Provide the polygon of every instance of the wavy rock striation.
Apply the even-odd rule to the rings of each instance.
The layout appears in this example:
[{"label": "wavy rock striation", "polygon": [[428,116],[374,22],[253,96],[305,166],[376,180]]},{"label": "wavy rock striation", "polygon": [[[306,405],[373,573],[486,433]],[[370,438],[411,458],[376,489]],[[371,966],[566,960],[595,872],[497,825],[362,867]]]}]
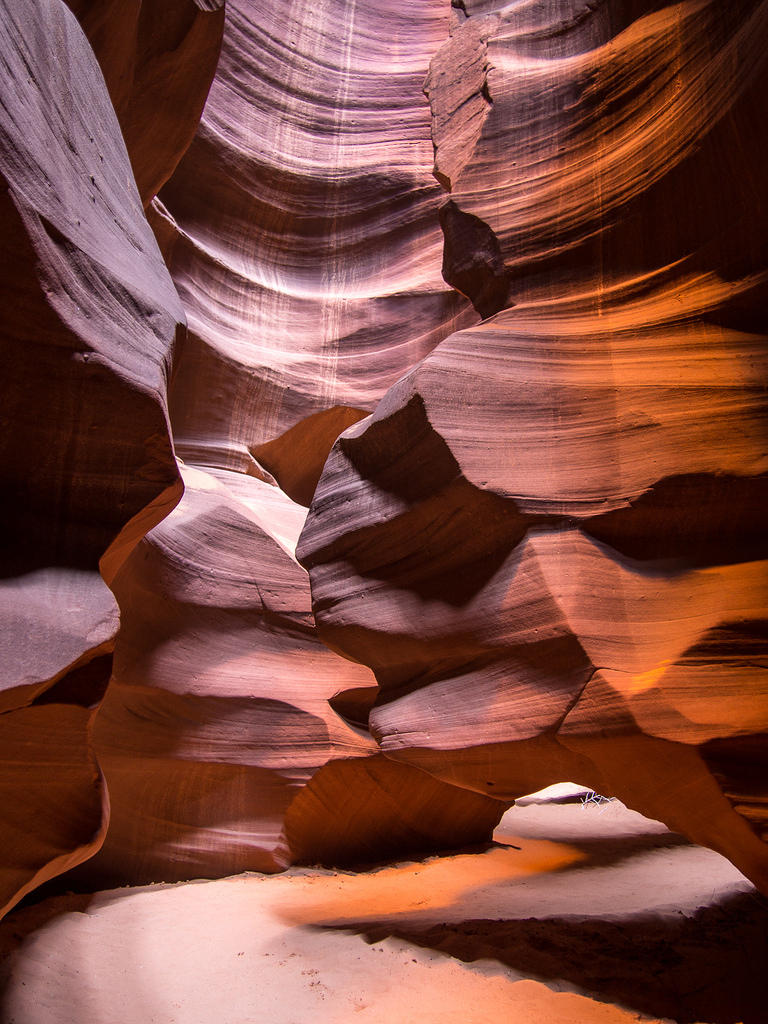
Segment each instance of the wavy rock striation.
[{"label": "wavy rock striation", "polygon": [[371,685],[368,671],[334,656],[315,638],[306,576],[291,555],[305,513],[275,487],[241,473],[184,469],[185,495],[179,506],[136,550],[114,582],[124,621],[115,658],[115,679],[98,720],[96,742],[113,799],[113,815],[105,847],[86,869],[106,884],[222,875],[244,870],[274,871],[286,866],[290,857],[282,832],[282,818],[294,794],[330,756],[356,756],[373,746],[332,713],[327,699],[347,677],[350,686]]},{"label": "wavy rock striation", "polygon": [[609,793],[721,852],[768,891],[766,439],[766,219],[763,189],[768,1],[624,0],[497,3],[491,0],[296,3],[218,0],[71,0],[87,36],[61,0],[0,1],[0,48],[8,69],[0,120],[0,211],[5,255],[2,558],[0,605],[6,626],[0,716],[4,763],[0,824],[8,838],[0,904],[9,906],[37,884],[73,866],[83,887],[280,869],[292,862],[346,864],[483,839],[514,797],[567,777]]},{"label": "wavy rock striation", "polygon": [[[220,62],[197,136],[153,209],[152,218],[191,325],[171,393],[171,411],[179,453],[196,465],[240,468],[249,450],[270,444],[307,418],[339,406],[367,413],[391,384],[455,328],[477,321],[473,309],[440,279],[442,240],[437,214],[443,191],[432,175],[433,152],[429,108],[422,88],[430,61],[448,34],[448,6],[440,0],[423,3],[330,3],[230,0]],[[302,455],[297,452],[294,474],[301,473]]]},{"label": "wavy rock striation", "polygon": [[[504,806],[384,758],[365,727],[375,685],[369,670],[330,652],[316,636],[306,571],[294,561],[295,543],[328,452],[339,432],[360,419],[392,382],[458,324],[476,321],[476,314],[440,278],[439,188],[431,174],[430,122],[422,80],[447,26],[447,10],[437,3],[416,12],[403,5],[326,8],[230,2],[221,59],[198,136],[149,214],[187,310],[191,329],[177,360],[170,394],[175,446],[185,461],[186,493],[180,505],[137,549],[114,580],[122,617],[112,685],[97,722],[96,743],[113,802],[110,829],[102,850],[78,875],[77,884],[109,884],[220,875],[247,869],[276,871],[297,860],[347,864],[487,838]],[[360,694],[361,715],[348,719],[329,702],[346,693]]]},{"label": "wavy rock striation", "polygon": [[240,472],[184,468],[185,494],[180,504],[136,549],[113,581],[123,622],[115,653],[114,678],[95,725],[95,746],[109,786],[112,814],[104,847],[79,873],[79,883],[106,885],[220,876],[247,870],[275,872],[294,862],[350,863],[379,860],[391,852],[422,850],[474,840],[491,832],[504,807],[497,801],[468,793],[382,757],[363,724],[340,717],[329,702],[339,690],[376,691],[370,671],[331,652],[316,636],[307,576],[292,553],[306,513],[275,486]]},{"label": "wavy rock striation", "polygon": [[0,47],[5,59],[4,98],[0,110],[0,222],[2,226],[5,302],[0,344],[3,358],[1,455],[4,472],[0,605],[3,625],[0,703],[3,761],[0,825],[3,835],[3,864],[0,873],[0,913],[37,885],[89,856],[101,843],[107,818],[106,797],[90,740],[93,713],[107,685],[118,618],[117,606],[98,569],[108,580],[141,536],[177,502],[181,487],[171,441],[165,401],[168,362],[184,313],[142,212],[122,137],[99,68],[76,20],[58,0],[33,0],[23,5],[1,4]]},{"label": "wavy rock striation", "polygon": [[489,226],[518,304],[446,340],[384,397],[373,415],[342,434],[321,476],[298,551],[310,571],[315,615],[326,642],[374,669],[381,690],[369,720],[383,752],[445,780],[507,800],[568,776],[607,792],[726,855],[763,889],[768,888],[768,795],[764,773],[768,709],[766,631],[768,588],[764,518],[766,490],[766,224],[755,171],[768,144],[761,108],[768,79],[768,3],[605,4],[509,5],[466,4],[467,25],[482,17],[490,104],[471,154],[451,176],[451,208]]}]

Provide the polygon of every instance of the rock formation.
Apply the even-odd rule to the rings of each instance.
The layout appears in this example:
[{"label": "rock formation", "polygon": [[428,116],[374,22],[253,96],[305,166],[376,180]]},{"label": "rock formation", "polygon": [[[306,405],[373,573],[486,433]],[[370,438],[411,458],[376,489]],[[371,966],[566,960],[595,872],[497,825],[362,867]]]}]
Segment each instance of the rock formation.
[{"label": "rock formation", "polygon": [[[243,470],[253,450],[271,443],[312,415],[324,414],[335,427],[327,447],[350,421],[339,420],[335,407],[369,413],[388,387],[454,329],[478,321],[472,308],[440,276],[443,242],[438,213],[444,191],[432,175],[433,157],[429,109],[423,89],[430,61],[447,34],[449,6],[442,0],[357,4],[353,13],[343,0],[319,6],[310,0],[287,5],[280,0],[228,0],[226,27],[219,64],[197,136],[153,209],[153,222],[189,319],[190,332],[174,378],[170,402],[177,451],[187,462]],[[305,452],[296,451],[296,466],[306,466]],[[318,474],[328,450],[318,452]]]},{"label": "rock formation", "polygon": [[504,809],[497,801],[458,790],[411,767],[387,761],[354,714],[348,724],[328,703],[339,690],[376,691],[370,671],[329,651],[316,636],[307,577],[292,553],[306,513],[275,486],[241,472],[183,468],[185,492],[180,504],[136,549],[113,581],[122,619],[112,682],[96,722],[95,747],[109,787],[112,816],[103,848],[78,874],[78,883],[108,885],[219,876],[250,870],[274,872],[296,861],[341,863],[380,860],[390,852],[417,851],[474,840],[489,833]]},{"label": "rock formation", "polygon": [[606,792],[727,855],[755,883],[768,890],[768,687],[766,683],[766,230],[763,179],[768,2],[621,0],[499,4],[491,0],[288,3],[264,0],[131,0],[29,0],[21,12],[3,0],[0,45],[8,70],[0,113],[5,306],[3,570],[2,827],[10,837],[1,904],[70,867],[69,882],[84,887],[280,869],[293,862],[350,863],[481,840],[516,796],[568,777]]},{"label": "rock formation", "polygon": [[81,22],[101,67],[129,154],[137,186],[145,207],[169,178],[194,136],[218,61],[224,22],[224,0],[65,0]]},{"label": "rock formation", "polygon": [[[371,9],[336,38],[344,7],[336,4],[319,18],[309,4],[290,13],[275,3],[255,22],[253,3],[230,3],[221,59],[198,136],[149,214],[185,306],[191,328],[176,359],[169,399],[176,452],[184,458],[185,495],[176,510],[139,546],[114,580],[122,621],[111,686],[96,726],[96,746],[110,791],[111,821],[104,847],[77,875],[77,884],[109,884],[220,875],[247,869],[275,872],[294,860],[348,863],[486,838],[504,806],[383,758],[364,725],[376,683],[369,670],[332,654],[316,637],[307,574],[295,561],[294,548],[327,453],[341,430],[365,416],[389,385],[456,325],[477,320],[472,308],[440,278],[439,185],[433,180],[429,114],[422,88],[434,42],[448,22],[440,4],[414,17],[405,4],[391,11],[410,41],[400,68],[389,66],[381,15]],[[351,725],[328,703],[339,691],[361,693],[361,713]],[[304,33],[304,42],[290,55],[283,41]],[[349,76],[359,64],[371,69],[357,82]],[[392,103],[403,113],[393,127]]]},{"label": "rock formation", "polygon": [[[758,169],[768,141],[762,110],[768,77],[766,4],[605,4],[589,11],[575,4],[512,6],[466,3],[467,16],[432,62],[428,87],[435,123],[436,173],[451,190],[449,224],[462,214],[485,232],[485,261],[446,230],[446,246],[476,265],[462,290],[471,294],[507,270],[516,306],[449,338],[386,394],[373,416],[344,432],[325,468],[300,545],[300,559],[310,570],[316,619],[327,643],[374,668],[381,689],[370,722],[384,753],[451,782],[507,800],[567,776],[614,794],[693,838],[721,850],[759,885],[768,886],[768,796],[765,772],[768,727],[765,402],[766,362],[766,228]],[[455,84],[461,39],[474,45],[472,100]],[[455,138],[471,139],[475,149],[456,153]]]},{"label": "rock formation", "polygon": [[4,308],[1,344],[3,358],[2,451],[3,478],[1,603],[3,626],[0,730],[2,734],[0,911],[39,883],[89,856],[100,844],[106,824],[107,797],[89,739],[94,711],[108,682],[119,612],[106,583],[144,532],[162,519],[181,493],[165,405],[166,372],[175,338],[184,313],[142,211],[120,130],[94,56],[74,17],[56,0],[36,0],[26,4],[1,3],[0,46],[5,61],[4,100],[0,108],[0,154]]}]

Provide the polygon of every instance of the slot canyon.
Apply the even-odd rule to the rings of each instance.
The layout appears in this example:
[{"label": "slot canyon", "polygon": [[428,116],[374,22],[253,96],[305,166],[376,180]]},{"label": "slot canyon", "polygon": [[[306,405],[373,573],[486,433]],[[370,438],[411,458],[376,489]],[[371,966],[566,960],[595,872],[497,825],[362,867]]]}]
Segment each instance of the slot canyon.
[{"label": "slot canyon", "polygon": [[0,1024],[631,1024],[766,1024],[768,1020],[768,0],[0,0],[2,232],[0,598]]}]

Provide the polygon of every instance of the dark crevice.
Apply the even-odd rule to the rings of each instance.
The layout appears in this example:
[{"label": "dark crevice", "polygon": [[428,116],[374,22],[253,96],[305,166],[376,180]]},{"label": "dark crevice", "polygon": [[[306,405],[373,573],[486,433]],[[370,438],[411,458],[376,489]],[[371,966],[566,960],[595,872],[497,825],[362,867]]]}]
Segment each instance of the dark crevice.
[{"label": "dark crevice", "polygon": [[113,655],[111,653],[98,656],[87,663],[71,671],[32,701],[33,706],[49,704],[69,704],[87,708],[96,707],[101,701],[106,691],[112,672]]},{"label": "dark crevice", "polygon": [[753,733],[710,740],[699,747],[698,752],[717,781],[724,794],[734,808],[750,825],[755,833],[764,841],[768,841],[768,733]]},{"label": "dark crevice", "polygon": [[369,733],[369,719],[371,710],[378,695],[379,690],[378,686],[367,686],[347,689],[339,692],[329,699],[329,703],[334,712],[351,727]]},{"label": "dark crevice", "polygon": [[685,566],[711,566],[768,558],[768,532],[765,528],[768,505],[768,474],[753,476],[699,473],[670,476],[660,480],[624,508],[582,520],[578,524],[584,532],[632,559],[639,561],[673,560]]},{"label": "dark crevice", "polygon": [[430,423],[424,401],[417,393],[391,415],[378,419],[374,417],[366,426],[364,433],[357,436],[341,437],[338,442],[339,448],[362,477],[374,483],[376,487],[410,503],[429,499],[435,492],[461,477],[460,468],[448,445]]},{"label": "dark crevice", "polygon": [[485,221],[460,209],[453,200],[449,200],[441,207],[439,216],[444,238],[442,274],[445,281],[468,298],[483,320],[514,304],[510,300],[512,273],[505,265],[499,241],[492,229]]}]

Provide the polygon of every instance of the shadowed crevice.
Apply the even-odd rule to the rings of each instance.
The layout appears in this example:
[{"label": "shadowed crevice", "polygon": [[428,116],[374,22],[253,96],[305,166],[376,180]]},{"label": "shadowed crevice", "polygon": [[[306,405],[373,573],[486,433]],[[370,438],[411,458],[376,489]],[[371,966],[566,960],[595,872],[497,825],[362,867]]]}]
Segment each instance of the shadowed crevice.
[{"label": "shadowed crevice", "polygon": [[370,713],[379,692],[379,687],[374,685],[366,687],[359,687],[342,690],[329,699],[329,703],[334,712],[353,728],[369,733],[369,719]]},{"label": "shadowed crevice", "polygon": [[32,703],[36,706],[47,704],[71,704],[86,708],[96,708],[104,696],[111,676],[113,657],[112,652],[98,656],[71,671],[38,696]]},{"label": "shadowed crevice", "polygon": [[261,445],[250,448],[251,455],[273,476],[282,490],[296,503],[309,507],[328,455],[335,441],[343,431],[368,415],[366,411],[346,406],[335,406],[304,418],[279,436]]},{"label": "shadowed crevice", "polygon": [[749,822],[753,829],[762,840],[768,843],[768,733],[753,733],[744,735],[720,738],[706,742],[699,747],[700,755],[716,779],[726,797],[737,812]]},{"label": "shadowed crevice", "polygon": [[445,281],[468,298],[482,318],[485,319],[514,304],[509,300],[512,274],[505,265],[499,241],[492,229],[485,221],[460,209],[454,201],[450,200],[441,207],[439,215],[444,238],[442,274]]}]

